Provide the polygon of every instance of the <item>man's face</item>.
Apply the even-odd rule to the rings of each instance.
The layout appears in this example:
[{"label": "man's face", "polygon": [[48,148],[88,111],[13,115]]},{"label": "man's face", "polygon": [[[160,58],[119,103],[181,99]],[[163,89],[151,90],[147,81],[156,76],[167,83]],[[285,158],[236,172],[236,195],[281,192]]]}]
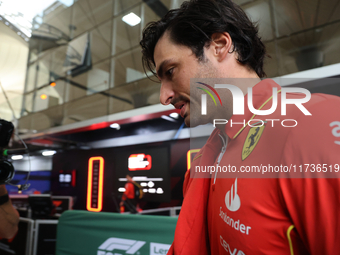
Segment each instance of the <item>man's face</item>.
[{"label": "man's face", "polygon": [[165,33],[159,40],[155,47],[154,56],[157,74],[161,82],[160,97],[160,102],[164,105],[173,104],[176,109],[180,109],[180,114],[184,119],[186,126],[194,126],[207,123],[208,121],[202,119],[193,118],[195,117],[190,118],[190,107],[199,107],[199,101],[190,97],[190,78],[198,78],[217,77],[216,69],[210,64],[208,60],[200,62],[190,48],[173,43],[170,39],[168,33]]}]

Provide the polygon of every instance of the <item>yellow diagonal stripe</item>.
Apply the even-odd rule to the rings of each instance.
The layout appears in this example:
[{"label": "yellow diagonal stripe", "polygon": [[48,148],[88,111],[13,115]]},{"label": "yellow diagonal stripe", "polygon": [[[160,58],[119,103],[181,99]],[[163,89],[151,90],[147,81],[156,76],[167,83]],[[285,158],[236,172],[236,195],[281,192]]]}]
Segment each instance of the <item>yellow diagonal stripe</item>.
[{"label": "yellow diagonal stripe", "polygon": [[215,107],[217,105],[215,100],[213,96],[208,90],[198,87],[197,88],[202,90],[208,94],[210,95],[210,96],[213,100],[215,104]]}]

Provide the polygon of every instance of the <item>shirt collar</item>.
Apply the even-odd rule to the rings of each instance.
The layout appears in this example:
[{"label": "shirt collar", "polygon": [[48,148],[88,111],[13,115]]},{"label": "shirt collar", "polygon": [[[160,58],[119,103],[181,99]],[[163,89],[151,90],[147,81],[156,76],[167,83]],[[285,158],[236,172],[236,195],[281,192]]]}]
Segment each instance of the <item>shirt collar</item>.
[{"label": "shirt collar", "polygon": [[[254,86],[252,90],[253,94],[253,105],[255,109],[269,109],[272,104],[270,103],[273,91],[271,88],[276,87],[279,93],[280,89],[281,91],[281,87],[271,79],[265,79],[260,82]],[[235,139],[244,129],[243,123],[247,124],[247,122],[256,116],[248,108],[248,93],[244,98],[244,115],[233,115],[226,125],[225,128],[225,132],[230,139]],[[232,127],[230,126],[233,122]]]}]

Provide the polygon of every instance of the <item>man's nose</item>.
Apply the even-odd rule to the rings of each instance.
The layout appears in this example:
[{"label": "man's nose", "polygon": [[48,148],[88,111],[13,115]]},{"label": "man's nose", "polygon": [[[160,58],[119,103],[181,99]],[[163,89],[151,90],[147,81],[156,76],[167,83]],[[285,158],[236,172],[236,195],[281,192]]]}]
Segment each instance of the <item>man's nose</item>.
[{"label": "man's nose", "polygon": [[163,82],[161,83],[160,96],[160,100],[161,104],[166,105],[170,104],[175,94],[170,83],[171,82]]}]

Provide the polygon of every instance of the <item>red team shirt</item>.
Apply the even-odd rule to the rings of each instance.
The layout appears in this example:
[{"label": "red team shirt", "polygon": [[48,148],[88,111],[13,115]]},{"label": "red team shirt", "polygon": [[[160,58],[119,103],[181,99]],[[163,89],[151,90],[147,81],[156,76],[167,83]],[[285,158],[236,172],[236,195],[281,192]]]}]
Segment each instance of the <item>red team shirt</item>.
[{"label": "red team shirt", "polygon": [[122,200],[130,199],[134,199],[135,197],[134,187],[133,183],[129,182],[128,181],[125,185],[125,192],[123,193]]},{"label": "red team shirt", "polygon": [[[218,158],[221,158],[219,166],[235,166],[237,172],[243,167],[278,166],[294,168],[297,173],[277,173],[273,175],[244,173],[222,173],[212,174],[210,178],[191,178],[187,173],[184,185],[184,200],[176,229],[174,242],[168,254],[230,254],[234,255],[261,254],[340,254],[340,179],[333,177],[340,177],[340,172],[336,173],[340,163],[340,99],[335,96],[320,94],[313,94],[311,100],[303,105],[313,116],[306,116],[294,105],[287,105],[287,116],[281,116],[281,102],[279,93],[277,110],[269,116],[256,116],[255,119],[280,119],[281,121],[267,121],[263,128],[257,130],[248,126],[242,129],[243,125],[226,125],[225,131],[228,137],[226,148],[216,128],[207,143],[192,161],[191,177],[207,177],[195,172],[196,166],[216,166]],[[255,109],[259,109],[272,95],[272,87],[282,88],[270,79],[262,81],[253,88],[253,101]],[[230,121],[239,122],[250,120],[254,115],[245,106],[245,115],[234,115]],[[298,123],[296,127],[283,127],[280,122],[284,119],[295,119]],[[300,98],[298,94],[289,94],[287,98]],[[262,109],[270,109],[271,99]],[[286,122],[285,125],[292,125],[293,122]],[[302,173],[298,175],[301,167]],[[225,152],[221,153],[224,146]]]}]

